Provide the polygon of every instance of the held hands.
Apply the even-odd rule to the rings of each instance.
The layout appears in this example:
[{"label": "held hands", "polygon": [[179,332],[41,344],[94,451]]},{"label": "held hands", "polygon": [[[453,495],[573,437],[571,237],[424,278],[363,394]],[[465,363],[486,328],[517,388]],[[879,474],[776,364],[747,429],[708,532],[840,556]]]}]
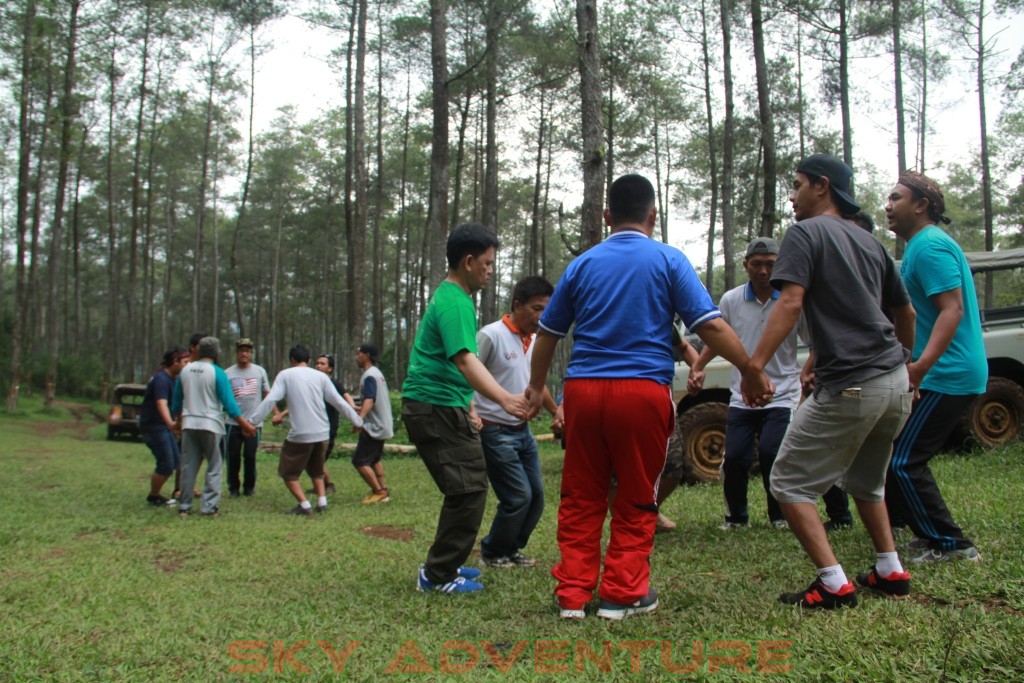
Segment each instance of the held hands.
[{"label": "held hands", "polygon": [[698,394],[703,388],[705,377],[705,372],[702,370],[697,370],[691,369],[687,382],[687,388],[689,395],[694,396]]},{"label": "held hands", "polygon": [[478,432],[482,430],[483,426],[483,421],[478,414],[475,409],[475,407],[471,407],[468,416],[470,421],[473,426]]},{"label": "held hands", "polygon": [[272,424],[276,426],[280,425],[284,419],[284,415],[279,413],[274,415],[271,419]]},{"label": "held hands", "polygon": [[256,428],[253,425],[243,418],[239,424],[243,435],[247,438],[251,438],[256,436],[257,432]]},{"label": "held hands", "polygon": [[506,394],[502,401],[501,406],[507,413],[519,419],[526,421],[533,417],[539,410],[541,396],[537,396],[537,408],[533,408],[530,400],[524,395],[520,395]]},{"label": "held hands", "polygon": [[540,411],[543,404],[543,389],[539,391],[528,385],[523,396],[515,398],[521,398],[527,403],[527,411],[525,419],[529,420],[536,416]]},{"label": "held hands", "polygon": [[745,403],[752,407],[760,407],[769,403],[773,398],[776,388],[763,369],[749,368],[742,373],[741,386],[741,392]]}]

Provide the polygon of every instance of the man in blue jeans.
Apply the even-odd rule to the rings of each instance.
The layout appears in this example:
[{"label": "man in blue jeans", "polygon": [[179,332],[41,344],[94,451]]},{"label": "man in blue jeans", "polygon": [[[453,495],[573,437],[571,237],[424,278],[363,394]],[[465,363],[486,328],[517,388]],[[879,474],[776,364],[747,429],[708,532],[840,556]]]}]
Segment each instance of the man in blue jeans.
[{"label": "man in blue jeans", "polygon": [[[490,531],[481,543],[481,557],[485,565],[496,568],[531,567],[536,561],[521,552],[540,518],[544,507],[544,493],[536,442],[527,422],[508,414],[497,403],[476,392],[471,416],[480,431],[488,478],[500,501]],[[499,384],[513,395],[523,393],[529,381],[532,347],[539,321],[553,291],[553,286],[541,277],[531,276],[517,282],[512,293],[511,312],[478,331],[477,340],[480,360]],[[553,415],[558,407],[547,392],[544,398],[545,406]]]}]

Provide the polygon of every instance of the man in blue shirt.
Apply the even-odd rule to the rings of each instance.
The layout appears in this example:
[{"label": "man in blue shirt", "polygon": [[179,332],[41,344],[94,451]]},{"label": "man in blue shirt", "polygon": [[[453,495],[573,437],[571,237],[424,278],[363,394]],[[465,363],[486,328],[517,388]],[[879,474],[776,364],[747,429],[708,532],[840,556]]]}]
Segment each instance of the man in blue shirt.
[{"label": "man in blue shirt", "polygon": [[146,502],[152,506],[174,505],[177,501],[161,496],[162,488],[170,476],[177,471],[180,465],[180,449],[175,432],[175,420],[169,408],[172,398],[176,378],[187,362],[190,353],[176,345],[164,354],[160,369],[148,380],[139,416],[139,427],[142,438],[156,459],[156,466],[151,478],[151,489]]},{"label": "man in blue shirt", "polygon": [[[625,175],[611,184],[605,220],[612,230],[608,238],[573,261],[562,276],[540,321],[526,395],[536,412],[541,407],[545,382],[557,341],[573,330],[574,341],[564,391],[566,454],[562,477],[557,536],[562,559],[551,572],[558,582],[556,593],[563,619],[582,618],[600,578],[598,617],[616,620],[658,608],[657,594],[649,585],[649,562],[658,511],[657,490],[676,416],[670,391],[674,370],[671,328],[676,313],[684,324],[729,361],[745,369],[748,357],[734,331],[727,325],[685,256],[677,249],[651,239],[657,215],[653,185],[641,175]],[[601,532],[608,509],[608,494],[613,473],[619,482],[612,509],[611,532],[602,567]],[[763,372],[762,394],[774,390]]]},{"label": "man in blue shirt", "polygon": [[922,552],[911,560],[916,563],[937,562],[955,559],[981,560],[976,548],[954,522],[927,463],[942,447],[971,402],[987,388],[988,370],[973,279],[961,247],[936,224],[947,223],[943,193],[933,180],[915,171],[901,173],[885,208],[890,230],[908,242],[899,270],[917,314],[915,344],[908,369],[912,385],[920,389],[920,396],[904,429],[896,440],[886,483],[886,501],[889,508],[908,523],[917,538],[911,544]]}]

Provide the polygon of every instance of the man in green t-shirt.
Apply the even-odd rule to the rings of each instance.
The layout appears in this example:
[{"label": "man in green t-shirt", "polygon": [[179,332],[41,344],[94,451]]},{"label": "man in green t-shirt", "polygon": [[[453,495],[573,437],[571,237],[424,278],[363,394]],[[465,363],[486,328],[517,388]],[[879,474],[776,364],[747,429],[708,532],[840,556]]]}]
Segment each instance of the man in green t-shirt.
[{"label": "man in green t-shirt", "polygon": [[488,489],[485,462],[479,435],[480,420],[470,409],[475,390],[499,404],[507,413],[527,420],[529,406],[523,395],[514,396],[500,386],[477,357],[477,320],[472,294],[485,287],[492,273],[498,241],[493,232],[478,224],[463,224],[454,229],[448,237],[446,253],[449,268],[447,276],[435,291],[419,327],[412,350],[407,377],[403,385],[402,418],[410,437],[444,498],[434,541],[417,576],[418,591],[437,590],[446,593],[467,593],[481,591],[480,570],[461,566],[472,550],[483,517]]}]

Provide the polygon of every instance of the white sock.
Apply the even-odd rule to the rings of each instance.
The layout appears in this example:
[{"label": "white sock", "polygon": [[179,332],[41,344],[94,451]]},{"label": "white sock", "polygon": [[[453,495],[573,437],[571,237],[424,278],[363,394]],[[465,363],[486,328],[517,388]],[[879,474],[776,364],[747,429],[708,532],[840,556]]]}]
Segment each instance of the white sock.
[{"label": "white sock", "polygon": [[881,578],[886,578],[893,573],[899,573],[904,570],[899,560],[897,551],[891,552],[882,552],[876,553],[876,571]]},{"label": "white sock", "polygon": [[326,507],[328,503],[327,498],[326,496],[320,496],[318,499],[318,507]]},{"label": "white sock", "polygon": [[818,576],[827,589],[832,592],[837,592],[849,582],[840,564],[836,565],[817,569]]},{"label": "white sock", "polygon": [[300,502],[300,507],[304,509],[311,509],[312,506],[308,500],[304,500]]}]

